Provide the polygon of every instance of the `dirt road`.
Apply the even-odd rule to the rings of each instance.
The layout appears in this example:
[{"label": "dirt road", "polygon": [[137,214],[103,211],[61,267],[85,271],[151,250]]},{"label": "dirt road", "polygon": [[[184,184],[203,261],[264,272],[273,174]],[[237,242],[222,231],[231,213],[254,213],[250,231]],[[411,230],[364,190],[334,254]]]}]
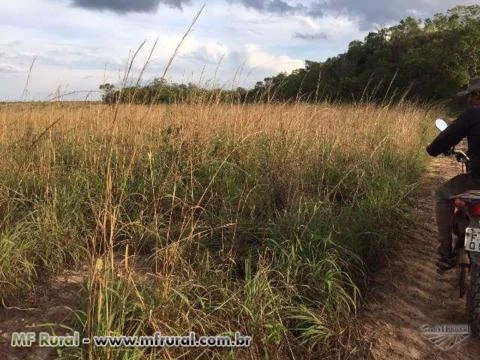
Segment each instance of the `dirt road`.
[{"label": "dirt road", "polygon": [[53,359],[57,358],[55,351],[49,348],[32,347],[16,348],[10,346],[11,332],[17,332],[32,331],[36,332],[45,331],[49,333],[63,334],[66,330],[54,325],[51,326],[46,324],[63,324],[67,318],[71,316],[71,309],[77,300],[83,279],[79,273],[71,271],[66,271],[63,275],[58,277],[48,285],[46,284],[37,286],[36,291],[30,294],[13,306],[5,308],[4,304],[0,304],[0,360],[38,360]]},{"label": "dirt road", "polygon": [[425,339],[419,329],[422,325],[459,324],[467,323],[465,312],[465,300],[459,298],[459,291],[456,285],[458,278],[456,270],[443,275],[437,275],[434,263],[436,259],[437,233],[434,217],[434,189],[443,181],[459,173],[459,165],[450,159],[440,158],[433,161],[418,198],[414,214],[415,228],[408,231],[404,237],[397,239],[401,242],[396,253],[387,259],[385,267],[374,276],[369,292],[366,297],[367,303],[360,315],[360,322],[365,324],[364,337],[370,344],[371,358],[392,360],[399,359],[480,359],[480,339],[469,338],[446,352],[437,348],[429,341]]}]

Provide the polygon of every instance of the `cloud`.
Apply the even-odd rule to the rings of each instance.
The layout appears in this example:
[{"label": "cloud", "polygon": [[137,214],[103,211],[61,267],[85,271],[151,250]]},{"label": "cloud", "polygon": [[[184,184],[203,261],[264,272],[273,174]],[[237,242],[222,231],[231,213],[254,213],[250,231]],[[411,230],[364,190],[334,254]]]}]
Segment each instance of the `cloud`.
[{"label": "cloud", "polygon": [[[160,4],[166,5],[173,8],[182,9],[183,5],[188,4],[192,1],[190,0],[70,0],[73,5],[77,7],[95,10],[110,10],[118,13],[141,12],[156,12]],[[307,9],[308,8],[301,4],[292,4],[289,2],[282,0],[225,0],[228,2],[240,3],[247,8],[250,8],[262,12],[281,14],[296,13]]]},{"label": "cloud", "polygon": [[327,35],[323,32],[313,33],[304,33],[296,32],[293,36],[293,38],[296,38],[304,40],[320,40],[327,39]]},{"label": "cloud", "polygon": [[472,0],[391,0],[387,1],[381,0],[319,0],[311,1],[279,0],[228,0],[226,1],[239,3],[248,8],[254,9],[260,12],[285,15],[295,15],[306,16],[316,19],[322,19],[330,15],[339,16],[346,16],[356,20],[360,27],[360,30],[371,30],[378,26],[388,25],[396,22],[408,16],[423,17],[428,17],[438,12],[443,12],[457,5],[470,4]]},{"label": "cloud", "polygon": [[0,73],[16,73],[21,72],[24,70],[19,67],[11,64],[4,63],[0,63]]},{"label": "cloud", "polygon": [[217,64],[226,54],[227,56],[229,51],[227,46],[216,41],[208,41],[207,43],[199,45],[195,48],[190,51],[180,55],[180,57],[197,61],[203,64]]},{"label": "cloud", "polygon": [[[471,3],[471,0],[391,0],[387,1],[381,0],[318,0],[310,1],[288,0],[223,0],[222,2],[241,4],[246,8],[255,10],[262,13],[281,15],[293,15],[306,16],[316,19],[322,19],[332,14],[336,16],[346,16],[356,20],[362,30],[371,30],[376,27],[394,23],[408,16],[425,17],[432,16],[434,13],[444,11],[456,5]],[[98,10],[109,10],[123,14],[131,12],[156,12],[160,5],[164,5],[181,10],[184,5],[191,4],[196,0],[68,0],[75,6],[87,9]]]},{"label": "cloud", "polygon": [[371,29],[375,26],[387,25],[400,20],[408,16],[423,17],[429,17],[438,12],[442,12],[457,5],[468,4],[472,2],[471,0],[393,0],[386,1],[380,0],[324,0],[311,3],[308,14],[315,17],[321,17],[324,13],[345,14],[358,19],[361,30]]},{"label": "cloud", "polygon": [[294,13],[304,10],[306,6],[299,4],[294,5],[282,0],[236,0],[236,2],[242,3],[245,7],[254,9],[259,11],[273,13],[281,14]]},{"label": "cloud", "polygon": [[292,58],[286,55],[282,55],[276,56],[266,52],[262,50],[259,46],[251,44],[245,47],[243,56],[246,60],[245,63],[247,67],[254,68],[259,68],[264,69],[269,71],[280,72],[290,72],[296,69],[303,67],[305,61],[298,59]]},{"label": "cloud", "polygon": [[13,40],[15,41],[10,41],[6,43],[0,43],[0,46],[3,47],[16,47],[22,44],[22,41],[18,40]]},{"label": "cloud", "polygon": [[[473,0],[394,0],[381,2],[377,0],[156,0],[18,0],[14,2],[5,1],[0,12],[0,27],[2,35],[0,42],[0,82],[0,98],[7,96],[17,97],[22,94],[26,74],[34,56],[37,58],[31,80],[32,94],[46,95],[60,84],[68,83],[72,89],[97,89],[105,76],[108,82],[117,82],[121,79],[130,49],[135,50],[144,38],[150,46],[158,36],[159,41],[151,62],[144,76],[145,81],[161,75],[167,62],[191,20],[191,16],[205,1],[208,7],[192,33],[188,36],[167,75],[174,82],[197,81],[214,78],[220,83],[226,83],[234,78],[246,87],[253,86],[257,80],[276,73],[303,67],[303,58],[321,61],[344,51],[351,40],[360,40],[378,25],[390,25],[411,14],[420,17],[427,17],[460,3]],[[135,65],[141,67],[150,51],[147,45],[138,56]],[[37,21],[47,13],[56,15],[45,21]],[[217,78],[217,63],[223,57]],[[136,66],[133,76],[139,74]]]},{"label": "cloud", "polygon": [[139,12],[155,12],[160,4],[163,4],[175,8],[181,9],[183,5],[190,2],[190,0],[73,0],[72,4],[75,6],[88,9],[99,10],[110,10],[118,13]]}]

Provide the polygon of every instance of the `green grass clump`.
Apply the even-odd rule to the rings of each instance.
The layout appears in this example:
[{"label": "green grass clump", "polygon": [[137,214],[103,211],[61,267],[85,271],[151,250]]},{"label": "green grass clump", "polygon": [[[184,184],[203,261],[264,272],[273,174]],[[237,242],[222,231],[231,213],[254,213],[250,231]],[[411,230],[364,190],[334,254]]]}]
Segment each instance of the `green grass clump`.
[{"label": "green grass clump", "polygon": [[[399,235],[408,218],[411,197],[425,164],[421,153],[427,113],[413,106],[384,107],[369,105],[345,106],[296,104],[285,106],[263,105],[174,105],[162,107],[122,106],[118,109],[96,105],[80,107],[70,114],[68,106],[52,105],[54,112],[43,109],[24,111],[22,121],[12,122],[8,115],[19,117],[18,107],[10,112],[6,104],[0,122],[5,140],[0,147],[3,164],[0,171],[2,195],[0,221],[0,297],[7,299],[36,283],[40,275],[55,275],[65,267],[89,267],[75,325],[86,335],[147,335],[157,331],[167,335],[183,335],[193,330],[201,335],[230,335],[237,331],[254,337],[252,347],[240,349],[189,348],[182,349],[88,348],[61,351],[62,358],[121,359],[166,358],[289,358],[293,354],[301,358],[317,358],[335,348],[338,353],[358,304],[369,267],[383,248]],[[51,113],[67,119],[45,133],[41,130],[53,121]]]}]

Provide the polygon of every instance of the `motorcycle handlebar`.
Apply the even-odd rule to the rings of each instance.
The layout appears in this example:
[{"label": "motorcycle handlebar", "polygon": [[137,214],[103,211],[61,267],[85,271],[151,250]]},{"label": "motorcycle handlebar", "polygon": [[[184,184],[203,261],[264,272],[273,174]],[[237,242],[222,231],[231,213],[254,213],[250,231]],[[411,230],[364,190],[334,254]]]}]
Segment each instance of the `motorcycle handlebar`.
[{"label": "motorcycle handlebar", "polygon": [[455,156],[456,160],[456,161],[464,163],[469,163],[470,161],[469,157],[467,156],[465,152],[458,150],[456,150],[453,146],[449,151],[444,154],[447,156]]}]

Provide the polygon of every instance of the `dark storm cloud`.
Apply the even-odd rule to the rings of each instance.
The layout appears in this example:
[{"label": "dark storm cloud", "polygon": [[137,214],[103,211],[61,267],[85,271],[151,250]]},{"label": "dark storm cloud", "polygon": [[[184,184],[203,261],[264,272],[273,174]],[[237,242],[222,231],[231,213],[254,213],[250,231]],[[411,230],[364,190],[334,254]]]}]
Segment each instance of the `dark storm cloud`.
[{"label": "dark storm cloud", "polygon": [[474,0],[390,0],[386,1],[382,0],[324,0],[322,1],[314,1],[309,8],[309,15],[316,17],[320,17],[326,13],[336,13],[345,14],[359,19],[362,30],[372,29],[376,25],[384,25],[398,21],[408,16],[421,17],[421,18],[433,16],[436,12],[443,12],[457,5],[472,4]]},{"label": "dark storm cloud", "polygon": [[361,30],[370,30],[379,25],[381,26],[395,23],[408,16],[420,17],[421,18],[430,17],[439,12],[443,12],[458,5],[465,5],[472,4],[475,0],[361,0],[318,0],[301,2],[304,4],[295,4],[290,0],[227,0],[227,1],[240,3],[249,8],[255,9],[261,12],[265,12],[279,14],[293,14],[306,15],[315,18],[323,18],[326,14],[341,15],[346,15],[359,21]]},{"label": "dark storm cloud", "polygon": [[[138,12],[155,12],[161,4],[181,9],[183,5],[190,3],[191,0],[71,0],[74,6],[90,9],[103,10],[111,10],[119,13]],[[235,2],[243,4],[245,7],[254,9],[263,12],[282,14],[294,13],[306,9],[306,7],[302,5],[293,5],[286,1],[282,0],[225,0],[228,2]]]},{"label": "dark storm cloud", "polygon": [[326,34],[322,32],[316,33],[301,33],[297,32],[292,36],[295,38],[301,39],[304,40],[322,40],[327,38],[327,36]]},{"label": "dark storm cloud", "polygon": [[103,10],[111,10],[119,13],[138,12],[152,12],[156,11],[159,5],[162,4],[172,7],[181,9],[183,5],[189,3],[191,0],[72,0],[73,5],[78,7],[90,9]]},{"label": "dark storm cloud", "polygon": [[286,1],[280,0],[237,0],[234,2],[240,2],[246,7],[255,9],[259,11],[274,13],[281,14],[285,14],[297,12],[301,11],[306,9],[304,5],[292,5]]},{"label": "dark storm cloud", "polygon": [[[224,0],[229,3],[239,3],[246,7],[260,12],[280,15],[299,14],[321,19],[327,14],[342,14],[357,19],[362,30],[370,30],[376,26],[394,23],[410,15],[417,17],[429,17],[438,12],[443,12],[457,5],[472,3],[474,0],[355,0],[324,0],[304,1],[300,5],[298,1],[288,0]],[[119,13],[138,12],[155,12],[160,4],[181,9],[183,5],[193,3],[193,0],[70,0],[73,5],[84,8],[102,10],[111,10]]]},{"label": "dark storm cloud", "polygon": [[375,23],[385,23],[404,16],[407,9],[411,8],[409,2],[417,5],[423,1],[419,0],[414,1],[410,0],[391,0],[387,1],[373,0],[335,0],[333,1],[317,1],[312,4],[309,12],[313,16],[320,16],[326,13],[341,13],[359,18],[363,25]]}]

